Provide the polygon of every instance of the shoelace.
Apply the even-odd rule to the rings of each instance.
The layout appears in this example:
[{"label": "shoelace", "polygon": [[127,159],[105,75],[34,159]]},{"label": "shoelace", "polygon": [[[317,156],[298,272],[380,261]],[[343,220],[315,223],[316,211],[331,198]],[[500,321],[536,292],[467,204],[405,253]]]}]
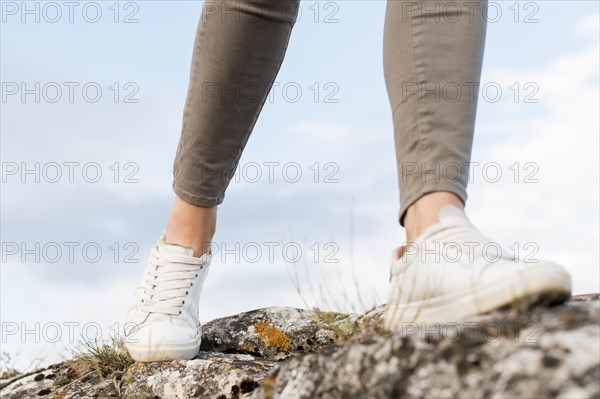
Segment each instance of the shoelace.
[{"label": "shoelace", "polygon": [[192,258],[187,256],[164,253],[161,253],[159,258],[157,249],[153,249],[150,258],[150,263],[154,268],[149,271],[143,298],[141,310],[145,312],[161,313],[169,315],[177,315],[182,313],[181,308],[185,303],[186,298],[193,286],[196,279],[204,267],[206,262],[203,258]]},{"label": "shoelace", "polygon": [[[452,246],[461,251],[459,255],[463,261],[461,264],[480,265],[489,265],[490,263],[486,256],[490,258],[502,258],[511,260],[515,259],[514,255],[510,252],[485,236],[477,229],[472,225],[468,223],[462,223],[444,226],[440,226],[440,229],[434,232],[423,240],[409,245],[415,245],[417,248],[417,254],[414,249],[408,248],[401,253],[408,252],[409,256],[420,256],[419,250],[423,248],[430,248],[435,245],[439,248],[444,248],[444,246]],[[404,262],[394,261],[390,270],[390,282],[393,275],[398,275],[404,272],[411,262]],[[495,248],[488,253],[486,248],[490,248],[492,246]],[[499,253],[496,253],[496,249],[499,249]]]}]

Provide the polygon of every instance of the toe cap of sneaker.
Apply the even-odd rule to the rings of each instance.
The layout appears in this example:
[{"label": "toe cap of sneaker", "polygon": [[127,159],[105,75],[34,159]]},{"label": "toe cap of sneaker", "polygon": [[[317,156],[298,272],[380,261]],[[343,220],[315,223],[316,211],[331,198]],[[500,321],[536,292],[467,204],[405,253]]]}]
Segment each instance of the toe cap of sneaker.
[{"label": "toe cap of sneaker", "polygon": [[134,327],[127,337],[126,343],[139,346],[140,345],[148,346],[159,345],[163,346],[168,345],[178,345],[196,341],[200,332],[190,327],[184,327],[179,325],[162,323],[146,323]]}]

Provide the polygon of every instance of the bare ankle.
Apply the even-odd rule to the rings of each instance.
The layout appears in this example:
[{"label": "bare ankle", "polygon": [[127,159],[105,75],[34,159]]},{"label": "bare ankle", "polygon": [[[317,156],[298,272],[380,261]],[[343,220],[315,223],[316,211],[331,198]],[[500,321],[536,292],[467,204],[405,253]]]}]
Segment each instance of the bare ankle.
[{"label": "bare ankle", "polygon": [[211,242],[216,229],[217,208],[216,206],[209,208],[196,206],[188,203],[177,197],[174,204],[171,209],[167,221],[165,236],[165,240],[170,243],[188,246],[194,248],[194,256],[200,256],[209,251]]},{"label": "bare ankle", "polygon": [[450,192],[439,191],[423,195],[408,208],[404,220],[404,225],[406,229],[407,241],[412,242],[428,227],[439,222],[438,216],[441,208],[448,204],[456,206],[461,209],[464,209],[464,205],[458,196]]}]

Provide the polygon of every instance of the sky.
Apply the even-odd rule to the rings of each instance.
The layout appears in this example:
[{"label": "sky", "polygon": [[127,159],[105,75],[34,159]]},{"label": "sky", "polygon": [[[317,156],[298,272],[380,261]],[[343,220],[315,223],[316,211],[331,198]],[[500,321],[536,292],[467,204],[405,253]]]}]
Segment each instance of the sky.
[{"label": "sky", "polygon": [[[105,339],[120,332],[135,287],[140,281],[150,248],[159,239],[174,195],[171,189],[173,160],[180,132],[195,33],[203,3],[198,1],[75,2],[71,10],[64,2],[1,2],[0,79],[2,83],[0,119],[2,262],[0,272],[1,352],[5,363],[24,370],[60,360],[83,339]],[[397,219],[399,204],[391,115],[383,76],[382,49],[385,0],[363,1],[303,1],[284,62],[220,208],[214,255],[200,305],[201,322],[266,306],[316,307],[327,310],[361,312],[385,301],[391,251],[406,239]],[[492,2],[497,16],[488,22],[483,72],[472,161],[479,163],[468,189],[467,214],[480,230],[503,246],[517,248],[522,256],[550,259],[564,266],[572,274],[574,294],[599,292],[599,4],[594,1]]]}]

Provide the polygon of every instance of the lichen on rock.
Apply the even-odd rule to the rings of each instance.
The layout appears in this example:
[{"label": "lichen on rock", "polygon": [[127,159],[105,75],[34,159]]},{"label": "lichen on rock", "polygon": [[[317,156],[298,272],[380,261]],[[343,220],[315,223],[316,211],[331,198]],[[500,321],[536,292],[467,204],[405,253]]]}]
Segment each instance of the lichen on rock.
[{"label": "lichen on rock", "polygon": [[391,333],[383,330],[379,323],[380,307],[361,316],[278,307],[260,309],[211,321],[204,325],[201,350],[194,360],[145,363],[136,362],[125,370],[97,370],[84,362],[66,361],[0,382],[0,397],[5,398],[79,398],[83,397],[162,398],[315,398],[363,397],[374,398],[530,397],[600,398],[600,303],[597,294],[574,297],[561,306],[527,309],[507,308],[461,322],[442,325],[419,325],[408,323],[402,331]]},{"label": "lichen on rock", "polygon": [[290,339],[280,330],[272,323],[261,320],[256,325],[254,329],[254,333],[258,335],[258,337],[264,341],[267,346],[270,346],[282,352],[286,352],[289,348],[290,344]]}]

